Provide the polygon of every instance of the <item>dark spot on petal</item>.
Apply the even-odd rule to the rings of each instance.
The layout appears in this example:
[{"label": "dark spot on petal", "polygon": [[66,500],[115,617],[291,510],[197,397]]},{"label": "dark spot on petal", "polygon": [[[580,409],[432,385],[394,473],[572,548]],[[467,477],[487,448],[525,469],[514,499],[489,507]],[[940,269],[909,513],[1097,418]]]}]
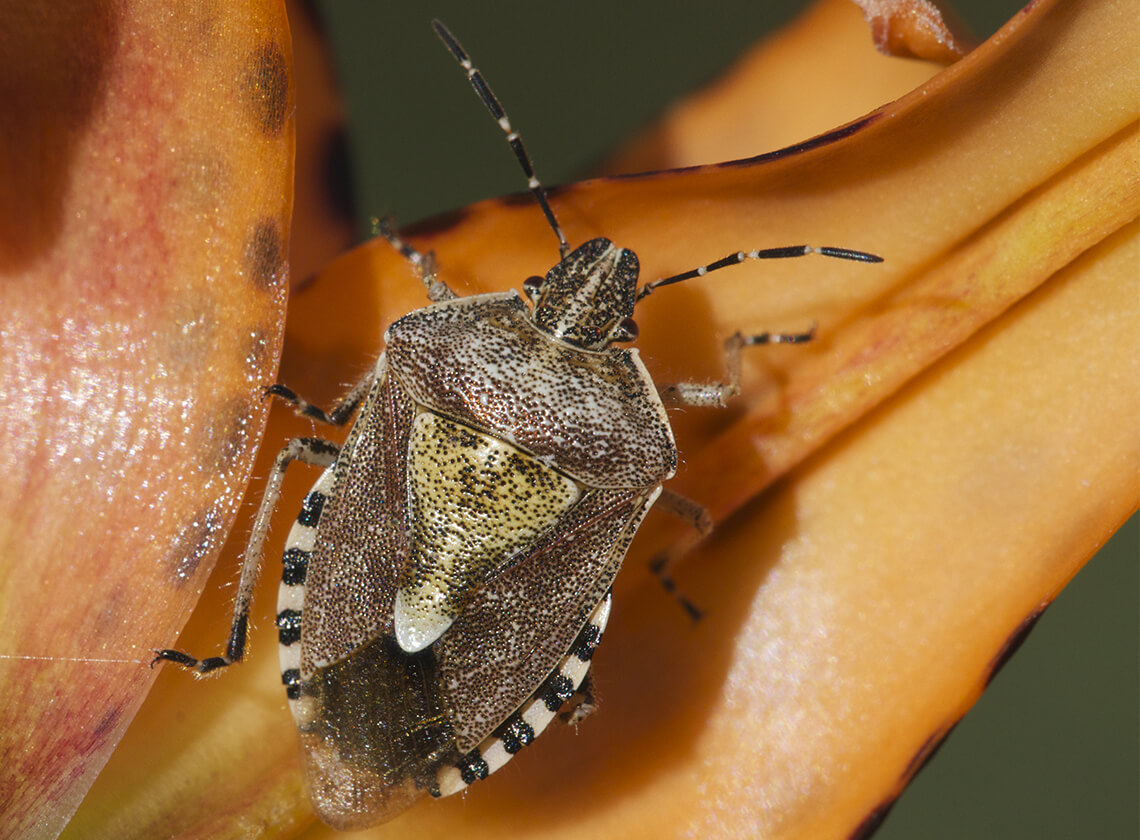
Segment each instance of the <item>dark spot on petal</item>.
[{"label": "dark spot on petal", "polygon": [[112,707],[105,712],[93,729],[92,734],[95,739],[101,740],[107,737],[111,734],[121,718],[122,709],[118,707]]},{"label": "dark spot on petal", "polygon": [[172,544],[168,556],[172,560],[174,582],[179,586],[184,585],[191,580],[202,561],[207,558],[218,545],[223,523],[223,519],[216,506],[201,511],[188,523],[182,529]]},{"label": "dark spot on petal", "polygon": [[289,115],[290,82],[288,66],[280,47],[275,43],[270,42],[255,50],[248,60],[241,93],[249,112],[263,133],[275,137],[281,133]]},{"label": "dark spot on petal", "polygon": [[880,827],[894,805],[896,799],[892,799],[879,805],[869,813],[850,835],[850,840],[868,840]]},{"label": "dark spot on petal", "polygon": [[988,666],[985,684],[987,688],[996,675],[1016,652],[1024,642],[1049,604],[1044,604],[1027,616],[1007,639],[1000,650],[990,662]]},{"label": "dark spot on petal", "polygon": [[130,16],[120,4],[105,0],[41,4],[6,4],[0,16],[0,118],[3,122],[4,150],[0,157],[0,271],[17,274],[52,248],[74,212],[73,175],[84,159],[89,123],[104,111],[100,108],[114,74],[124,37],[120,34],[121,18]]},{"label": "dark spot on petal", "polygon": [[243,398],[231,401],[217,411],[215,420],[207,425],[203,435],[201,460],[203,464],[211,464],[218,472],[227,472],[233,469],[247,451],[249,442],[251,406],[248,399]]},{"label": "dark spot on petal", "polygon": [[280,227],[275,219],[263,219],[256,224],[246,243],[244,255],[249,275],[258,286],[268,289],[277,284],[283,276],[284,253]]}]

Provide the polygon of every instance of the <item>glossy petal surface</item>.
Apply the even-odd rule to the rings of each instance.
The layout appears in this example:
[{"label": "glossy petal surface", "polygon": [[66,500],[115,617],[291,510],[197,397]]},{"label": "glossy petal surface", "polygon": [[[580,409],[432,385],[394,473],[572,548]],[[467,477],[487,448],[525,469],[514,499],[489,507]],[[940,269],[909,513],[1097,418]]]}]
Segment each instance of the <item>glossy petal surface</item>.
[{"label": "glossy petal surface", "polygon": [[0,836],[49,838],[59,832],[118,741],[152,682],[151,649],[172,643],[197,597],[235,513],[265,419],[260,389],[277,367],[285,300],[292,164],[291,52],[282,7],[272,2],[232,11],[221,4],[100,2],[7,5],[0,28],[0,82],[6,104],[0,139],[0,458],[6,481],[0,489],[0,676],[6,685],[0,741]]}]

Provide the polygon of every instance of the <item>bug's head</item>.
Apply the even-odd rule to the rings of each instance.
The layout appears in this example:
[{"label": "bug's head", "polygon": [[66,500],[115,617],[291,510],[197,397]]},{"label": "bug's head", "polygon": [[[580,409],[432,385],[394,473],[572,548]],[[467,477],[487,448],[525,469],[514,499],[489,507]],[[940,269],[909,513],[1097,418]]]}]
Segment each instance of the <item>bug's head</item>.
[{"label": "bug's head", "polygon": [[601,350],[613,342],[633,341],[638,333],[632,317],[636,297],[640,262],[631,250],[619,248],[606,238],[597,238],[586,243],[568,254],[543,277],[532,277],[523,283],[524,290],[534,303],[533,322],[542,331],[559,340],[584,349]]}]

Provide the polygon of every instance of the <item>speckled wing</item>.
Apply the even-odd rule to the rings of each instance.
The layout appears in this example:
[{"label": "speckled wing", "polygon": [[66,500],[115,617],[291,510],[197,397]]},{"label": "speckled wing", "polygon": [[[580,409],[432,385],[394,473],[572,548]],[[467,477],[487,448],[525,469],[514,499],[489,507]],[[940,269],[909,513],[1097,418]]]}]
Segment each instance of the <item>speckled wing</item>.
[{"label": "speckled wing", "polygon": [[417,407],[389,373],[384,356],[378,361],[375,382],[336,463],[334,483],[317,526],[317,536],[308,571],[302,630],[301,677],[342,659],[391,625],[394,599],[408,554],[407,483],[409,439]]},{"label": "speckled wing", "polygon": [[443,699],[449,708],[459,752],[471,750],[532,694],[566,653],[588,617],[609,588],[640,522],[658,495],[660,487],[635,490],[589,490],[557,526],[541,536],[526,554],[474,592],[458,618],[436,646]]},{"label": "speckled wing", "polygon": [[[440,304],[411,314],[389,328],[390,347],[377,363],[374,384],[335,465],[313,542],[301,620],[300,707],[308,710],[299,721],[312,797],[325,821],[342,828],[388,818],[412,803],[436,782],[435,771],[476,746],[533,694],[565,655],[611,584],[637,528],[676,464],[671,432],[653,385],[633,350],[592,355],[536,336],[518,296],[498,295]],[[493,489],[506,492],[510,505],[483,512],[478,503]],[[397,605],[403,589],[405,644],[398,642]],[[445,595],[439,611],[421,609],[425,594]]]},{"label": "speckled wing", "polygon": [[389,819],[423,796],[442,760],[454,754],[454,738],[439,686],[438,667],[433,651],[410,655],[400,650],[391,632],[391,618],[398,579],[406,562],[408,534],[406,519],[408,441],[417,407],[388,372],[381,356],[371,392],[333,469],[332,483],[316,524],[317,534],[308,567],[302,621],[300,707],[305,712],[298,721],[308,786],[314,804],[325,823],[345,829]]}]

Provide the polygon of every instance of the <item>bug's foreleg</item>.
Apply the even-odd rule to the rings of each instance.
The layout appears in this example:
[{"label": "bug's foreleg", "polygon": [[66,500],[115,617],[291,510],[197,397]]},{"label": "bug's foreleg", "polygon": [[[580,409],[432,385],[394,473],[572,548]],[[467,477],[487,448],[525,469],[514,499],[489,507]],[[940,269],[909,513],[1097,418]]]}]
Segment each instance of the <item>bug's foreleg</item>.
[{"label": "bug's foreleg", "polygon": [[326,411],[302,398],[291,389],[281,384],[276,384],[266,387],[264,393],[266,397],[276,397],[292,406],[296,414],[328,425],[343,426],[352,417],[356,410],[367,395],[375,377],[375,368],[371,368],[330,411]]},{"label": "bug's foreleg", "polygon": [[375,218],[373,222],[374,231],[386,239],[412,266],[419,276],[432,303],[455,299],[457,295],[446,283],[438,278],[434,256],[431,252],[424,254],[413,247],[400,236],[386,219]]},{"label": "bug's foreleg", "polygon": [[704,383],[686,382],[661,385],[658,390],[666,407],[689,406],[725,407],[728,400],[739,393],[741,372],[741,353],[744,347],[749,346],[784,343],[806,343],[814,337],[814,328],[802,333],[775,333],[767,332],[747,337],[738,332],[726,340],[724,346],[725,370],[725,381],[718,383]]},{"label": "bug's foreleg", "polygon": [[200,659],[178,650],[166,649],[157,651],[151,667],[159,661],[170,661],[203,674],[241,661],[245,651],[250,604],[259,569],[271,517],[277,505],[285,472],[290,463],[297,460],[315,466],[328,467],[334,462],[339,452],[339,447],[330,442],[315,438],[297,438],[290,441],[279,453],[269,476],[244,556],[229,638],[223,655]]}]

